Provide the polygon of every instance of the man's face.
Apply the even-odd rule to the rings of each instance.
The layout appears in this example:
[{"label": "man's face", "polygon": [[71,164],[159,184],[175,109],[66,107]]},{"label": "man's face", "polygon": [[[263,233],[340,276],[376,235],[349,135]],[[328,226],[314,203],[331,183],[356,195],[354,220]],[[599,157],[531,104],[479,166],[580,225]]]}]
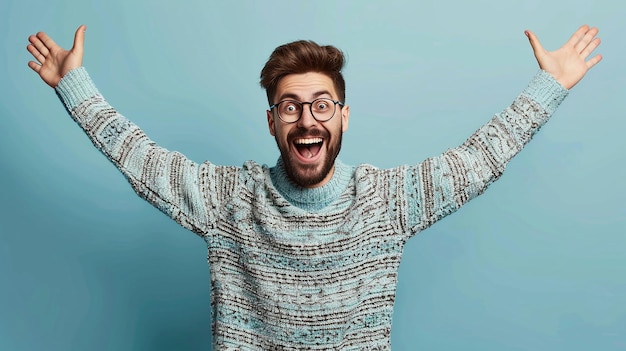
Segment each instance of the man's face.
[{"label": "man's face", "polygon": [[[267,112],[267,117],[270,134],[275,137],[287,173],[291,180],[301,186],[311,188],[322,186],[331,179],[334,171],[334,162],[340,150],[342,134],[348,129],[349,107],[337,105],[334,116],[330,120],[323,122],[317,121],[312,115],[307,103],[303,108],[301,119],[294,123],[285,123],[280,119],[276,108]],[[284,100],[295,100],[301,102],[310,102],[318,98],[329,98],[338,101],[338,95],[335,90],[332,80],[325,74],[313,72],[287,75],[279,81],[273,103],[277,103]]]}]

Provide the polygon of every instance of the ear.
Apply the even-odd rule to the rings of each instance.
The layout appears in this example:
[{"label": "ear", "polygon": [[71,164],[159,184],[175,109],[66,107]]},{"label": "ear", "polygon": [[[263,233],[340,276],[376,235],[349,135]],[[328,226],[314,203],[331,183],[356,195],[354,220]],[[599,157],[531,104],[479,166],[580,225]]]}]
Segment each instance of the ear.
[{"label": "ear", "polygon": [[267,119],[269,131],[272,136],[275,136],[275,126],[273,114],[271,110],[266,110]]},{"label": "ear", "polygon": [[346,105],[341,109],[342,127],[342,132],[346,132],[348,128],[349,117],[350,113],[350,109],[348,105]]}]

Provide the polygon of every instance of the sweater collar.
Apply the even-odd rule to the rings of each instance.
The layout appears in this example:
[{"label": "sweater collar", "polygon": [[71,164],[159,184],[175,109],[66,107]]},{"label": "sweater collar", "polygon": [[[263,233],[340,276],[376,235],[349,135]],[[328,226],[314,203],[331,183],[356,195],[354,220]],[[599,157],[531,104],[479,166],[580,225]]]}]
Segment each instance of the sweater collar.
[{"label": "sweater collar", "polygon": [[344,164],[339,159],[335,160],[334,171],[333,175],[329,182],[321,187],[311,188],[302,187],[292,182],[287,175],[282,158],[279,158],[275,167],[270,168],[270,176],[273,184],[280,194],[288,200],[292,204],[300,208],[307,210],[320,210],[334,201],[345,191],[353,175],[353,168]]}]

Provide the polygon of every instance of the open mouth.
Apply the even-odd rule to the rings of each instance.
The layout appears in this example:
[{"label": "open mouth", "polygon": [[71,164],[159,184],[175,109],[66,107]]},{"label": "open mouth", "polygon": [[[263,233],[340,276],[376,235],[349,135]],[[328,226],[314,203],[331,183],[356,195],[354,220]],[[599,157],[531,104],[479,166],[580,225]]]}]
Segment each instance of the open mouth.
[{"label": "open mouth", "polygon": [[293,143],[298,154],[304,159],[313,159],[319,154],[323,144],[323,138],[316,137],[314,138],[299,138],[294,140]]}]

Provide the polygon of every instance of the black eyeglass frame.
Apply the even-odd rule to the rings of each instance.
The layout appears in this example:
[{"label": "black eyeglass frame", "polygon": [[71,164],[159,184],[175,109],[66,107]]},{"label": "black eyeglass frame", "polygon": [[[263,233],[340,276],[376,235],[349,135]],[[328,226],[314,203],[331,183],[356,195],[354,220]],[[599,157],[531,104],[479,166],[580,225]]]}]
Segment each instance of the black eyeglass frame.
[{"label": "black eyeglass frame", "polygon": [[[308,102],[303,102],[289,99],[281,101],[277,103],[270,106],[269,109],[271,110],[277,107],[281,104],[285,102],[289,102],[297,104],[301,106],[300,113],[298,117],[295,121],[285,121],[278,110],[276,111],[280,120],[285,123],[290,124],[298,122],[302,117],[304,109],[304,105],[309,104],[309,110],[314,119],[319,122],[325,122],[331,120],[335,116],[336,112],[336,106],[339,105],[342,109],[345,105],[345,103],[338,100],[327,98],[318,98]],[[332,115],[326,119],[318,119],[312,109],[314,103],[320,100],[329,101],[333,103],[334,110]]]}]

